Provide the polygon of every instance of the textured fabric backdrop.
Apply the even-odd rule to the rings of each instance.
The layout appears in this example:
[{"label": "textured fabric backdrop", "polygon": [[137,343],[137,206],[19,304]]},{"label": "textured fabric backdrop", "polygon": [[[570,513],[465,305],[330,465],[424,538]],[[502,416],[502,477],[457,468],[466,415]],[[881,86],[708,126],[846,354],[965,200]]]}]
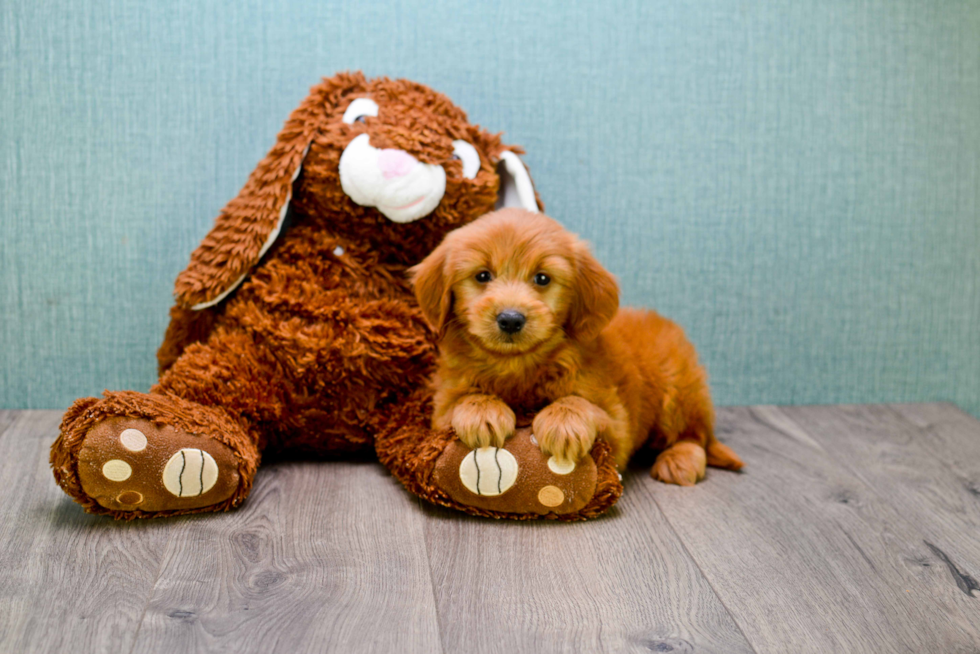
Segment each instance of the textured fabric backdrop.
[{"label": "textured fabric backdrop", "polygon": [[980,3],[912,0],[608,1],[382,2],[193,0],[158,2],[35,0],[0,5],[0,407],[59,407],[103,389],[146,389],[155,380],[155,351],[165,328],[173,281],[225,202],[235,195],[285,119],[319,77],[344,69],[412,78],[445,92],[481,124],[528,148],[527,160],[550,213],[592,241],[600,258],[619,276],[627,303],[653,306],[684,324],[707,364],[718,404],[949,400],[980,414]]}]

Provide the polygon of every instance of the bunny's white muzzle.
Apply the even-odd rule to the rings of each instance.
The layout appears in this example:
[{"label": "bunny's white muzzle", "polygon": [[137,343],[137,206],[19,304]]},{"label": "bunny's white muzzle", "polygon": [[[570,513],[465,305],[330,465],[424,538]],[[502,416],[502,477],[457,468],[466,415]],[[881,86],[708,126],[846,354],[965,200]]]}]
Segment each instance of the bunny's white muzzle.
[{"label": "bunny's white muzzle", "polygon": [[358,205],[376,208],[389,219],[398,223],[408,223],[428,215],[437,207],[445,192],[446,176],[442,166],[422,163],[404,151],[392,149],[380,150],[371,146],[368,134],[361,134],[349,143],[342,154],[339,165],[341,185],[345,193]]}]

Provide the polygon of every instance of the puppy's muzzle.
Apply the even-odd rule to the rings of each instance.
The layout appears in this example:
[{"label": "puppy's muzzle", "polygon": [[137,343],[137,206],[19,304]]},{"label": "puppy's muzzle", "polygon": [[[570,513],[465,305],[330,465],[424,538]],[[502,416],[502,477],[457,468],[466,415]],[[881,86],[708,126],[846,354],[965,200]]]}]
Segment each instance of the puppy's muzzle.
[{"label": "puppy's muzzle", "polygon": [[508,309],[501,312],[497,315],[497,323],[500,330],[505,333],[510,334],[515,334],[521,331],[526,322],[526,318],[524,314],[512,309]]}]

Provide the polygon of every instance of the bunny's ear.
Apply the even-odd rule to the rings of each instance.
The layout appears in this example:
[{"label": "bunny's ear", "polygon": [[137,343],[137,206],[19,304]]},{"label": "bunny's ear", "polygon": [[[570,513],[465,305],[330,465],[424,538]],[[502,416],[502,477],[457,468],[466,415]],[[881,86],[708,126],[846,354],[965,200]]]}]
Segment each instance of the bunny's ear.
[{"label": "bunny's ear", "polygon": [[303,160],[314,137],[326,118],[327,107],[335,102],[347,91],[365,86],[365,78],[359,73],[345,73],[326,80],[312,89],[311,93],[290,116],[270,152],[258,165],[237,197],[230,201],[221,212],[212,229],[198,248],[192,253],[189,265],[177,278],[174,293],[177,304],[188,309],[199,310],[215,305],[237,288],[272,245],[279,234],[289,207],[293,183],[300,173]]},{"label": "bunny's ear", "polygon": [[535,213],[542,211],[544,208],[536,192],[528,170],[516,152],[510,149],[505,149],[500,152],[497,169],[500,180],[500,187],[495,209],[514,207],[522,208]]},{"label": "bunny's ear", "polygon": [[239,194],[224,207],[211,230],[197,249],[192,253],[189,265],[176,279],[174,295],[178,305],[195,310],[204,309],[218,303],[236,288],[277,238],[289,206],[293,182],[300,173],[302,162],[312,138],[312,121],[308,121],[307,107],[302,106],[292,114],[270,152],[258,165]]}]

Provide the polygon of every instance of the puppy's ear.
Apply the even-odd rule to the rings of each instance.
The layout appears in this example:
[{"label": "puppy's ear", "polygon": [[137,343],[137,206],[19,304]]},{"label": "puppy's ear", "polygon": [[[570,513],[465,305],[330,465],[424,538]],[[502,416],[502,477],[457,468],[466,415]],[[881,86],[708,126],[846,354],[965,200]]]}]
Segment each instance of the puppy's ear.
[{"label": "puppy's ear", "polygon": [[449,248],[445,239],[434,251],[419,264],[409,269],[417,300],[427,321],[440,339],[444,336],[452,305],[452,286],[446,269]]},{"label": "puppy's ear", "polygon": [[299,176],[302,162],[318,130],[324,126],[329,113],[352,92],[365,89],[367,82],[360,72],[339,74],[323,81],[312,89],[310,94],[292,113],[279,134],[273,147],[252,173],[240,193],[224,207],[211,230],[199,247],[192,253],[189,265],[176,279],[174,295],[178,306],[199,311],[220,302],[238,286],[273,244],[279,234],[288,209],[294,180]]},{"label": "puppy's ear", "polygon": [[619,290],[615,279],[593,256],[584,242],[577,242],[575,249],[576,274],[573,285],[574,296],[569,311],[565,329],[569,336],[581,342],[587,342],[595,339],[616,314],[619,306]]}]

